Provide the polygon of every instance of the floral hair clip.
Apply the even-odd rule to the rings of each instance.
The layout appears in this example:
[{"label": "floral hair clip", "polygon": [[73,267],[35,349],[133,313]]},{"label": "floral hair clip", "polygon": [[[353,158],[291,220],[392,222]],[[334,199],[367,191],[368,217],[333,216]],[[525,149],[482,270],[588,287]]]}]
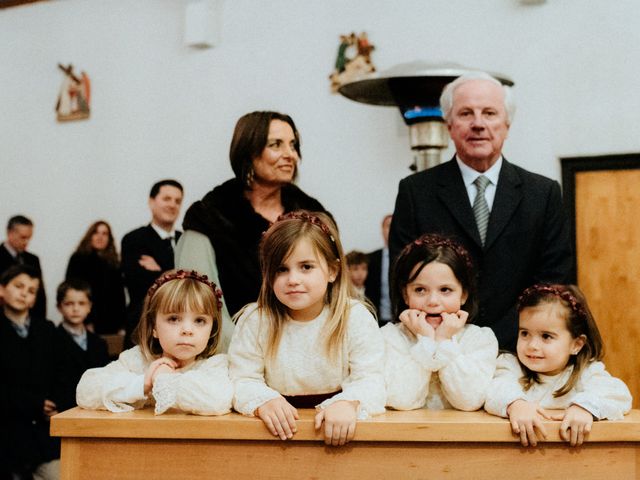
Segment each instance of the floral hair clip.
[{"label": "floral hair clip", "polygon": [[473,269],[473,262],[467,250],[459,243],[447,237],[436,234],[424,234],[406,246],[402,251],[402,255],[405,255],[417,247],[425,246],[434,248],[443,247],[451,249],[459,256],[463,259],[469,269]]},{"label": "floral hair clip", "polygon": [[330,238],[333,243],[335,243],[335,239],[330,230],[328,226],[318,217],[305,211],[294,211],[279,216],[276,222],[291,219],[297,219],[307,221],[313,225],[317,226]]},{"label": "floral hair clip", "polygon": [[545,284],[536,284],[524,290],[518,299],[518,309],[520,310],[533,299],[540,297],[551,295],[566,301],[574,312],[580,316],[586,316],[586,312],[584,307],[580,301],[567,289],[563,286],[559,285]]},{"label": "floral hair clip", "polygon": [[223,306],[222,299],[223,292],[218,288],[216,284],[208,279],[207,275],[201,274],[194,270],[189,271],[183,270],[179,270],[170,272],[163,275],[157,279],[155,281],[149,289],[147,295],[150,299],[162,285],[172,280],[189,278],[201,282],[211,288],[215,295],[217,300],[217,307],[220,312]]}]

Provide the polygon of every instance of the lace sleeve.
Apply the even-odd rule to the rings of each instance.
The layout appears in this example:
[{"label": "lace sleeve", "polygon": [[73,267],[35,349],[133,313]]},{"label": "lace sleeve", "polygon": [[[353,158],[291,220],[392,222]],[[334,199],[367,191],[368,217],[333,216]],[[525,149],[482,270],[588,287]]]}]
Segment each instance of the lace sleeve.
[{"label": "lace sleeve", "polygon": [[102,409],[114,412],[124,412],[143,407],[148,399],[144,394],[144,373],[146,364],[138,346],[121,353],[119,359],[102,368],[96,368],[87,370],[80,379],[76,391],[76,401],[80,407],[88,409]]},{"label": "lace sleeve", "polygon": [[260,341],[258,333],[260,322],[259,314],[254,307],[248,307],[247,313],[240,318],[234,332],[229,349],[229,368],[230,376],[234,386],[235,394],[233,403],[234,409],[243,414],[251,416],[258,407],[268,401],[278,397],[280,393],[267,386],[264,376],[265,366],[263,347]]},{"label": "lace sleeve", "polygon": [[484,405],[487,393],[495,371],[498,352],[498,343],[494,333],[490,328],[473,325],[467,325],[461,334],[455,336],[450,340],[440,342],[436,356],[442,359],[442,366],[438,373],[444,394],[454,408],[466,411],[471,411],[479,409]]},{"label": "lace sleeve", "polygon": [[359,401],[358,419],[365,419],[373,415],[384,413],[386,396],[383,371],[384,353],[384,342],[376,321],[368,310],[360,302],[352,306],[349,321],[349,326],[346,337],[348,356],[348,376],[342,381],[342,392],[320,404],[320,408],[324,408],[340,400]]},{"label": "lace sleeve", "polygon": [[230,412],[233,393],[233,389],[228,374],[228,367],[227,356],[220,354],[198,362],[196,366],[186,372],[170,373],[158,375],[154,383],[153,394],[156,403],[155,414],[162,414],[170,408],[176,408],[184,412],[202,415],[221,415]]},{"label": "lace sleeve", "polygon": [[431,376],[431,371],[427,369],[416,360],[411,353],[414,346],[411,340],[402,331],[399,325],[390,324],[380,329],[385,342],[385,352],[384,371],[387,394],[387,406],[400,410],[410,410],[420,408],[425,405]]},{"label": "lace sleeve", "polygon": [[484,407],[487,412],[497,416],[507,418],[507,407],[513,402],[518,399],[527,400],[527,396],[519,382],[519,379],[522,375],[522,371],[517,358],[515,355],[509,353],[498,356],[495,373],[488,390]]},{"label": "lace sleeve", "polygon": [[586,409],[590,412],[598,419],[618,420],[623,418],[624,414],[628,413],[631,408],[632,398],[629,389],[621,380],[610,375],[606,370],[603,362],[592,362],[585,370],[582,374],[577,386],[578,391],[571,402]]}]

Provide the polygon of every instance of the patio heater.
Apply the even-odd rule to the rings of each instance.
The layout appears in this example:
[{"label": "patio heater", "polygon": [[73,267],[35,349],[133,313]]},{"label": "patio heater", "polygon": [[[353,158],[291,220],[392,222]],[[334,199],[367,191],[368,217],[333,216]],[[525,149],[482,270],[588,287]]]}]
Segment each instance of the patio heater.
[{"label": "patio heater", "polygon": [[[398,107],[405,123],[409,128],[411,149],[414,153],[414,161],[410,168],[415,171],[423,170],[441,163],[441,151],[447,147],[449,135],[439,105],[439,98],[444,86],[463,74],[481,70],[465,67],[455,63],[441,63],[433,64],[422,61],[415,61],[409,63],[399,64],[384,71],[368,74],[355,81],[344,84],[338,90],[340,94],[352,100],[366,104]],[[487,72],[505,85],[511,86],[515,83],[505,75],[492,72]]]}]

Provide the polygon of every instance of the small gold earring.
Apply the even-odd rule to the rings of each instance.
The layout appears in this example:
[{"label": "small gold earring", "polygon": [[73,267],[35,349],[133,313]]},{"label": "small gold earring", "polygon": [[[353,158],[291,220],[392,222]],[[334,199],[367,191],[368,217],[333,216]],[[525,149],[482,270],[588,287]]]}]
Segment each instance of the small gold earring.
[{"label": "small gold earring", "polygon": [[246,186],[250,188],[254,180],[255,173],[253,168],[251,168],[248,173],[246,177]]}]

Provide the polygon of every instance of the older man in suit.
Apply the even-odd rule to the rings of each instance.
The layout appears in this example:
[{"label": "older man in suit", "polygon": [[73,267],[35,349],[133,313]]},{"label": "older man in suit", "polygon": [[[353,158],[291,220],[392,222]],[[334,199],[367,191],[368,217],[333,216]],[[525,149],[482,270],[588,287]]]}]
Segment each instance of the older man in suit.
[{"label": "older man in suit", "polygon": [[131,334],[138,322],[147,290],[163,272],[174,268],[174,248],[181,234],[173,228],[180,212],[183,198],[183,186],[175,180],[167,179],[157,182],[151,189],[148,203],[152,218],[151,223],[145,226],[140,227],[126,234],[122,240],[122,265],[124,277],[130,300],[127,313],[127,320],[125,342],[125,348],[132,345]]},{"label": "older man in suit", "polygon": [[46,318],[46,295],[42,277],[42,272],[39,259],[36,255],[27,251],[28,246],[33,234],[33,222],[28,218],[22,215],[17,215],[10,218],[7,225],[7,236],[5,241],[0,246],[0,274],[13,265],[18,264],[28,265],[34,268],[40,276],[39,287],[35,303],[31,310],[36,315],[42,318]]},{"label": "older man in suit", "polygon": [[502,154],[503,145],[508,133],[515,107],[510,89],[486,73],[475,73],[462,76],[445,87],[440,100],[443,115],[456,150],[456,156],[448,162],[405,178],[400,182],[390,234],[390,255],[395,258],[403,246],[424,233],[440,233],[457,239],[470,251],[478,271],[479,314],[475,321],[478,325],[492,327],[502,348],[514,351],[516,345],[518,325],[515,303],[523,289],[536,282],[566,282],[571,280],[573,259],[568,224],[563,208],[560,187],[556,181],[527,171],[507,161]]}]

